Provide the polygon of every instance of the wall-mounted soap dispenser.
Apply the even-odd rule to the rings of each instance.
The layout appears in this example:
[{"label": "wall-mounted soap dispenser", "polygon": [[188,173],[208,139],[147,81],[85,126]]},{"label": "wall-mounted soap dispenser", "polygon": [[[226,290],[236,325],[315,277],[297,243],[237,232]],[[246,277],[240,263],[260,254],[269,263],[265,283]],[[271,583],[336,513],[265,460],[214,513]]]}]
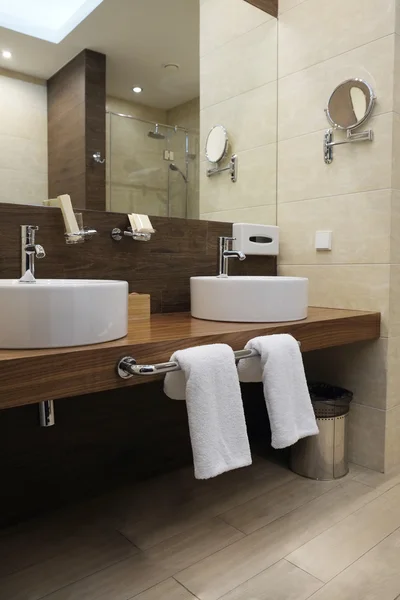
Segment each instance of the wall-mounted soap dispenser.
[{"label": "wall-mounted soap dispenser", "polygon": [[267,225],[240,223],[235,223],[232,228],[233,232],[233,236],[235,239],[233,249],[242,252],[247,255],[262,255],[277,256],[279,253],[279,227]]}]

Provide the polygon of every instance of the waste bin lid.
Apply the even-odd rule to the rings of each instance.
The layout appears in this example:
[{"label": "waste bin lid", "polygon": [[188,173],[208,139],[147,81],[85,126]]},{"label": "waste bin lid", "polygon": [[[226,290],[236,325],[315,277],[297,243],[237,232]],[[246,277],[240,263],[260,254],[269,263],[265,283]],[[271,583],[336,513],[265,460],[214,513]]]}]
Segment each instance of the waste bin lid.
[{"label": "waste bin lid", "polygon": [[320,382],[309,383],[309,391],[315,414],[317,418],[327,418],[338,417],[347,414],[349,411],[349,406],[353,396],[352,392],[343,388]]}]

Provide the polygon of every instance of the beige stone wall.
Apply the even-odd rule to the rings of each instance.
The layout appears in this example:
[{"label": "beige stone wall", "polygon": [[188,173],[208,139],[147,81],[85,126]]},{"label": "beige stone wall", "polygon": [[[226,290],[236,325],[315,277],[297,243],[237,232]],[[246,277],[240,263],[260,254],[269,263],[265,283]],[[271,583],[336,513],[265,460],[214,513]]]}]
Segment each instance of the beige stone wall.
[{"label": "beige stone wall", "polygon": [[[272,223],[276,223],[276,159],[277,95],[277,20],[243,0],[203,0],[200,7],[200,109],[200,147],[201,151],[200,176],[200,214],[202,218],[215,220]],[[230,140],[229,152],[238,154],[240,175],[237,183],[232,184],[227,173],[209,178],[205,174],[210,165],[206,160],[204,150],[207,135],[212,126],[220,123],[226,127]]]},{"label": "beige stone wall", "polygon": [[[307,358],[312,374],[355,391],[350,422],[350,459],[358,464],[379,470],[387,469],[400,461],[400,437],[396,431],[400,418],[400,320],[399,215],[398,172],[391,167],[398,143],[400,148],[400,129],[393,95],[396,40],[394,0],[336,0],[333,11],[331,0],[281,0],[279,21],[278,142],[278,220],[282,241],[278,274],[305,276],[310,279],[310,305],[382,311],[382,338],[377,342],[317,353]],[[366,127],[373,128],[375,135],[375,142],[341,146],[334,148],[334,163],[325,166],[322,154],[323,133],[328,124],[323,110],[334,87],[350,76],[364,78],[373,86],[377,95],[376,108]],[[333,230],[333,252],[316,252],[314,248],[315,230]]]},{"label": "beige stone wall", "polygon": [[0,191],[0,202],[32,204],[41,204],[48,196],[47,129],[47,92],[45,82],[8,71],[0,69],[0,178],[1,182]]}]

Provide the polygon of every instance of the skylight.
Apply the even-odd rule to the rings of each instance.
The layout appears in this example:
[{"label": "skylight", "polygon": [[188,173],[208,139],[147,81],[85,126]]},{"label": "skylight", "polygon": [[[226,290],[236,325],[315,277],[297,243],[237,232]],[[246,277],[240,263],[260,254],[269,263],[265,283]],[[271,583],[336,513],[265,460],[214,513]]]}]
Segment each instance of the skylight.
[{"label": "skylight", "polygon": [[59,43],[89,15],[104,0],[0,0],[0,26],[9,29],[34,37],[55,43]]}]

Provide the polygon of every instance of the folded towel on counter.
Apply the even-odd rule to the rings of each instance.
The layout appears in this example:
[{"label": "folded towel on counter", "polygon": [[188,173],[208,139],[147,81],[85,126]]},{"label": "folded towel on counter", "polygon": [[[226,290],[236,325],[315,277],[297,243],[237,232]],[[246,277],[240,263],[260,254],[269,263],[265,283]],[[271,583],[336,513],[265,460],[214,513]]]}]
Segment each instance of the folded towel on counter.
[{"label": "folded towel on counter", "polygon": [[301,438],[315,435],[319,433],[307,385],[302,358],[298,343],[291,335],[281,334],[254,338],[248,342],[245,349],[255,349],[261,357],[240,360],[238,367],[239,378],[241,382],[257,381],[263,381],[264,394],[271,427],[272,439],[271,443],[274,448],[279,449],[293,445]]},{"label": "folded towel on counter", "polygon": [[166,375],[164,383],[164,391],[167,396],[175,400],[186,399],[196,479],[207,479],[234,469],[250,465],[252,461],[248,439],[239,382],[233,350],[225,344],[216,344],[191,348],[175,352],[170,360],[178,362],[182,371],[173,372]]}]

